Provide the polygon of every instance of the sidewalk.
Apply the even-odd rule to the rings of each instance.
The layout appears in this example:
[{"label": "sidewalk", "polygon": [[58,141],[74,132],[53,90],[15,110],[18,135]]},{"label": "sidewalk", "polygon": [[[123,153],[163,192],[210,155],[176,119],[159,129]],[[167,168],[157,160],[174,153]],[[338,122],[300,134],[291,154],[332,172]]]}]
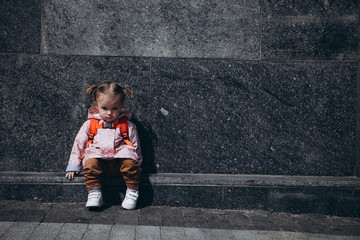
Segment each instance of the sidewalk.
[{"label": "sidewalk", "polygon": [[146,207],[132,211],[123,210],[120,206],[105,206],[99,211],[89,211],[84,207],[84,203],[44,203],[33,201],[20,202],[16,201],[0,201],[0,239],[129,239],[182,239],[222,239],[259,239],[263,240],[272,239],[360,239],[360,218],[349,218],[312,214],[297,215],[293,214],[262,211],[202,209],[195,208]]}]

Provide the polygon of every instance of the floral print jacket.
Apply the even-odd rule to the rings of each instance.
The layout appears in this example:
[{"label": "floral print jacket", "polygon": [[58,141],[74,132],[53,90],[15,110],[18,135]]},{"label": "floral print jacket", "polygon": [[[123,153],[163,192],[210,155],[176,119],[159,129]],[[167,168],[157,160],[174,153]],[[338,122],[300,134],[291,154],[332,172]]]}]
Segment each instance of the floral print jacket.
[{"label": "floral print jacket", "polygon": [[87,149],[86,146],[88,140],[90,120],[92,118],[100,119],[99,124],[104,123],[99,114],[98,110],[95,107],[89,108],[88,119],[81,127],[76,137],[70,156],[66,172],[80,172],[87,159],[94,158],[101,158],[105,160],[111,160],[117,158],[128,158],[133,159],[141,165],[142,160],[140,144],[138,135],[135,124],[129,121],[131,118],[131,114],[129,108],[123,108],[114,123],[116,125],[119,119],[125,116],[128,120],[128,131],[129,139],[134,146],[130,146],[125,143],[120,133],[120,128],[110,129],[98,129],[93,141]]}]

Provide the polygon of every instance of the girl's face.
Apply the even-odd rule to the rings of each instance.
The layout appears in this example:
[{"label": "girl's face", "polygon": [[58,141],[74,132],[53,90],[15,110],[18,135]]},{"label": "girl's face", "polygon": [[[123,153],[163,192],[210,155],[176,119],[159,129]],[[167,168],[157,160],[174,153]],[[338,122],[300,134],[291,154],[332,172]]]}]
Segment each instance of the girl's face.
[{"label": "girl's face", "polygon": [[99,94],[98,98],[97,96],[96,106],[102,119],[107,122],[111,122],[113,121],[118,117],[123,106],[123,104],[121,101],[121,95],[119,94],[114,95],[106,94]]}]

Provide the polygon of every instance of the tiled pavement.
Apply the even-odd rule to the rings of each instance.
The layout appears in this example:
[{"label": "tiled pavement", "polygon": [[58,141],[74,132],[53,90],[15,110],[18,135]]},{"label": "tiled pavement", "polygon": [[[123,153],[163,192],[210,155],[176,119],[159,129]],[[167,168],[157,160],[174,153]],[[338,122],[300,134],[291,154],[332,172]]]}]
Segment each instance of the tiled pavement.
[{"label": "tiled pavement", "polygon": [[263,211],[203,209],[194,208],[146,207],[132,211],[123,210],[120,206],[105,206],[99,211],[89,211],[84,207],[84,203],[45,203],[29,201],[24,202],[14,201],[0,201],[0,239],[207,239],[330,239],[360,239],[360,218],[349,218],[312,214],[294,214]]}]

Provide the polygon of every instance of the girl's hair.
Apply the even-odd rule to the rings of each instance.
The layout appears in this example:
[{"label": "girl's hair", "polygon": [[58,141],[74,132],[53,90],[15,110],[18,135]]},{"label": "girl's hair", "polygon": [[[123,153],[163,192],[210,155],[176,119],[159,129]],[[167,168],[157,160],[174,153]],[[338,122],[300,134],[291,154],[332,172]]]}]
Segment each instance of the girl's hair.
[{"label": "girl's hair", "polygon": [[125,99],[129,98],[132,94],[132,90],[127,86],[123,87],[119,84],[111,81],[107,81],[105,82],[104,82],[98,86],[94,85],[89,85],[89,86],[85,92],[86,97],[92,102],[96,105],[96,100],[100,93],[101,94],[111,94],[115,95],[120,94],[121,96],[120,101],[121,99],[121,103],[123,103]]}]

